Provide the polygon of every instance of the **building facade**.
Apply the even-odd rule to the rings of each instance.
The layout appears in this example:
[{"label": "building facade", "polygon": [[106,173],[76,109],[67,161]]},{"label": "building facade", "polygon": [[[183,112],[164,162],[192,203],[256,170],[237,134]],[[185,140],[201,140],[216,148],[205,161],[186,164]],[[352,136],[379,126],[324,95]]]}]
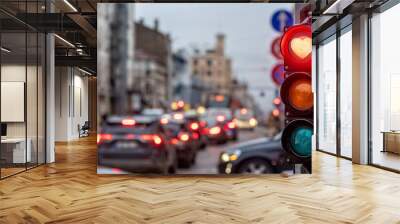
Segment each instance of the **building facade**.
[{"label": "building facade", "polygon": [[[127,95],[128,86],[122,88],[133,75],[134,57],[134,48],[135,44],[134,33],[135,29],[134,22],[134,5],[121,5],[109,3],[106,3],[99,5],[97,13],[98,13],[98,32],[102,34],[98,36],[97,43],[97,67],[99,75],[98,78],[98,99],[98,118],[102,118],[108,114],[113,113],[113,107],[118,107],[120,106],[112,106],[117,104],[116,100],[121,99],[126,99]],[[119,18],[117,8],[118,6],[125,7],[125,14],[123,18]],[[123,32],[123,37],[115,37],[116,28],[122,28]],[[115,26],[120,22],[117,20],[124,20],[124,26]],[[127,55],[124,57],[120,57],[116,58],[111,55]],[[118,67],[122,67],[125,72],[117,72],[119,71]],[[118,83],[118,86],[110,85],[110,83]],[[122,81],[115,81],[118,79]]]},{"label": "building facade", "polygon": [[217,34],[216,39],[215,48],[207,50],[204,54],[195,54],[191,59],[191,64],[192,74],[208,86],[210,87],[212,92],[216,94],[230,95],[231,86],[232,78],[232,74],[231,59],[225,55],[225,36],[222,34]]},{"label": "building facade", "polygon": [[171,85],[172,67],[172,62],[171,41],[169,35],[161,32],[159,29],[159,21],[156,19],[153,27],[146,26],[142,20],[135,24],[135,46],[134,69],[133,76],[128,78],[129,91],[135,96],[142,96],[140,100],[142,105],[149,108],[162,108],[167,106],[172,93]]}]

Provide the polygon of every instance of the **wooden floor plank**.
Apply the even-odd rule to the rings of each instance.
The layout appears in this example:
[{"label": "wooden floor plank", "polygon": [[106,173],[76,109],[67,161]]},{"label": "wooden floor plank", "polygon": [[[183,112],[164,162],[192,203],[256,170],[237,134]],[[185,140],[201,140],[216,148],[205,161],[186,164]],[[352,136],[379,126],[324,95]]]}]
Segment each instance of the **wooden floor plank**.
[{"label": "wooden floor plank", "polygon": [[313,156],[313,175],[301,175],[285,178],[278,175],[243,177],[151,177],[96,175],[96,148],[95,139],[91,137],[66,144],[57,144],[56,153],[56,163],[40,167],[0,181],[0,223],[386,223],[400,223],[400,175],[368,166],[355,165],[348,161],[317,152]]}]

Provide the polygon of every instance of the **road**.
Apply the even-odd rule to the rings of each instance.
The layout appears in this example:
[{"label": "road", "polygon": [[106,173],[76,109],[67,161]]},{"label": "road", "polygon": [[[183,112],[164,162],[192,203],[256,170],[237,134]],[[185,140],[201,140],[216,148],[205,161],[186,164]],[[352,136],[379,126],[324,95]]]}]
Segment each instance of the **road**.
[{"label": "road", "polygon": [[231,146],[235,144],[243,142],[249,140],[265,136],[266,130],[261,128],[257,128],[256,130],[252,131],[239,131],[239,137],[238,141],[234,142],[230,142],[226,144],[220,145],[209,145],[205,150],[199,151],[197,155],[196,164],[191,167],[192,168],[186,169],[179,169],[177,173],[180,174],[217,174],[217,164],[219,159],[220,153],[224,151]]}]

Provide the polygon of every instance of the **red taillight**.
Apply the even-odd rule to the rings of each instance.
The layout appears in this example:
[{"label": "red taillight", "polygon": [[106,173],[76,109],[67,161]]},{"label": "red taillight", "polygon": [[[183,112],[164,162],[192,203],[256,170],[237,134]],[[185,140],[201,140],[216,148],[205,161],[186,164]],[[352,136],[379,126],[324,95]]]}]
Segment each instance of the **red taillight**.
[{"label": "red taillight", "polygon": [[174,137],[171,141],[171,142],[173,145],[177,145],[179,142],[179,140],[175,138]]},{"label": "red taillight", "polygon": [[97,144],[100,144],[104,142],[111,141],[113,137],[112,134],[97,134]]},{"label": "red taillight", "polygon": [[207,123],[204,121],[200,121],[199,125],[201,126],[199,127],[204,127],[202,128],[206,127]]},{"label": "red taillight", "polygon": [[123,119],[121,122],[123,126],[134,126],[136,123],[136,121],[132,119]]},{"label": "red taillight", "polygon": [[193,123],[192,122],[190,126],[191,130],[197,131],[199,128],[200,127],[198,123],[194,122]]},{"label": "red taillight", "polygon": [[153,134],[144,134],[146,135],[141,135],[140,138],[144,141],[152,144],[156,146],[159,146],[163,144],[163,140],[159,135]]},{"label": "red taillight", "polygon": [[133,134],[128,134],[124,136],[126,137],[125,138],[129,140],[135,139],[136,136]]},{"label": "red taillight", "polygon": [[155,135],[153,138],[154,143],[157,145],[161,145],[162,144],[162,140],[160,136]]},{"label": "red taillight", "polygon": [[194,140],[195,139],[199,139],[199,137],[200,137],[198,133],[194,133],[192,135]]},{"label": "red taillight", "polygon": [[160,122],[163,126],[164,125],[168,124],[169,121],[168,118],[162,118],[161,120],[160,118]]},{"label": "red taillight", "polygon": [[236,127],[235,121],[234,123],[233,121],[228,123],[227,122],[227,127],[231,129],[237,128]]},{"label": "red taillight", "polygon": [[178,136],[180,141],[181,141],[185,142],[189,140],[190,138],[188,133],[180,133]]},{"label": "red taillight", "polygon": [[209,130],[209,134],[216,135],[221,133],[221,128],[217,126],[218,127],[213,127]]}]

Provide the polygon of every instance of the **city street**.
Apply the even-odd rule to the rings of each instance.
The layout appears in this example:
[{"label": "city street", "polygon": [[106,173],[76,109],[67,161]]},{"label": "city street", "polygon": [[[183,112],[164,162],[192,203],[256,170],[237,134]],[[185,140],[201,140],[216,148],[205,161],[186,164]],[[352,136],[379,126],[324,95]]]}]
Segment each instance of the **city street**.
[{"label": "city street", "polygon": [[[225,144],[212,144],[207,146],[206,149],[198,151],[196,161],[196,163],[188,169],[180,168],[176,174],[218,174],[217,166],[219,159],[220,154],[231,146],[250,140],[262,137],[268,135],[267,128],[259,127],[252,131],[243,130],[239,132],[239,139],[236,141],[231,141]],[[107,174],[130,174],[120,169],[98,166],[97,171],[98,173]]]},{"label": "city street", "polygon": [[217,174],[217,166],[220,154],[225,150],[235,144],[237,144],[245,141],[254,139],[266,136],[266,129],[260,127],[252,131],[243,130],[239,132],[239,138],[236,142],[232,141],[225,144],[220,145],[216,144],[208,145],[206,149],[198,152],[196,162],[191,168],[187,169],[179,169],[177,173],[180,174]]}]

